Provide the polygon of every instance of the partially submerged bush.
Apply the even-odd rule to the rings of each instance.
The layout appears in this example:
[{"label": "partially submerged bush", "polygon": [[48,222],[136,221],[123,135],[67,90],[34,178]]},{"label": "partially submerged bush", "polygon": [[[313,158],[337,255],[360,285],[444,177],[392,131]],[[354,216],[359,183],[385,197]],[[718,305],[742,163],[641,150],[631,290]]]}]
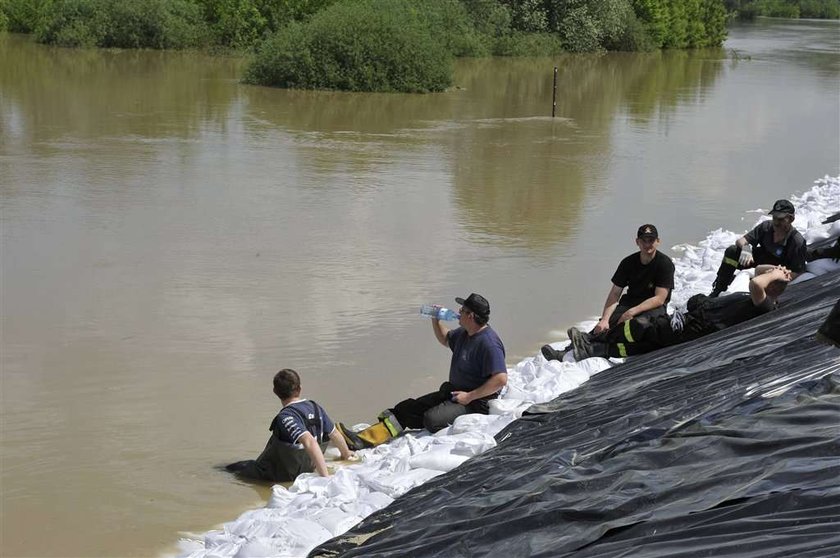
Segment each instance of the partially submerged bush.
[{"label": "partially submerged bush", "polygon": [[452,54],[429,26],[429,20],[416,3],[406,0],[355,0],[331,5],[304,23],[294,22],[277,32],[262,45],[255,59],[247,68],[244,80],[248,83],[306,89],[337,89],[353,91],[382,91],[423,92],[444,90],[451,82]]},{"label": "partially submerged bush", "polygon": [[189,0],[56,0],[47,5],[45,12],[35,31],[37,40],[61,46],[174,49],[193,47],[203,44],[206,39],[206,29],[200,7]]}]

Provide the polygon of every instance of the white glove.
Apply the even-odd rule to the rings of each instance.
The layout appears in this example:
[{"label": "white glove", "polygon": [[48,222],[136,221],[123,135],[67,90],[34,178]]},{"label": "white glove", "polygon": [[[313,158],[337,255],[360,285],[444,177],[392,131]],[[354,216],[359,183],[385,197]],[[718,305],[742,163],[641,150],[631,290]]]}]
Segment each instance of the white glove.
[{"label": "white glove", "polygon": [[684,314],[679,311],[680,310],[675,310],[671,318],[670,324],[673,332],[681,332],[684,327]]},{"label": "white glove", "polygon": [[739,259],[739,263],[740,267],[748,267],[753,263],[752,247],[750,244],[746,244],[742,247]]}]

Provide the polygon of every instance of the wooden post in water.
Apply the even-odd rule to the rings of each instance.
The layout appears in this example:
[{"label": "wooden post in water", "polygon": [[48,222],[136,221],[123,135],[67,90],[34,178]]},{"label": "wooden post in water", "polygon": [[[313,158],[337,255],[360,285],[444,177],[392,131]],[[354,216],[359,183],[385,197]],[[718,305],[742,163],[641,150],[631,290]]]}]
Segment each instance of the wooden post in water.
[{"label": "wooden post in water", "polygon": [[552,118],[556,117],[555,116],[556,110],[556,104],[557,82],[558,69],[555,65],[553,75],[553,87],[552,110]]}]

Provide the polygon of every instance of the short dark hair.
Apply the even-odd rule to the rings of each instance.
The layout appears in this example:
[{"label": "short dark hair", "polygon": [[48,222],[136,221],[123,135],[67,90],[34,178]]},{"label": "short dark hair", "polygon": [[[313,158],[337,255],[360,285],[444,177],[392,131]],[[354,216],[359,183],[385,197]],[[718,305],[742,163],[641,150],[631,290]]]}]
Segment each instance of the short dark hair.
[{"label": "short dark hair", "polygon": [[283,369],[275,374],[273,381],[273,392],[282,400],[288,399],[298,391],[300,390],[300,378],[298,373],[291,369]]}]

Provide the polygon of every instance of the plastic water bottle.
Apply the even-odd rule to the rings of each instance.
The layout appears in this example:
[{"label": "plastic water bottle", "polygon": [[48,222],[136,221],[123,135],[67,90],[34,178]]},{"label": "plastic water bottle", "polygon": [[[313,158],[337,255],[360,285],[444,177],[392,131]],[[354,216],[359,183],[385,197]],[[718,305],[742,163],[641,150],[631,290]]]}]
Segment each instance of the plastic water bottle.
[{"label": "plastic water bottle", "polygon": [[449,309],[428,304],[421,306],[420,314],[432,318],[436,318],[440,320],[455,321],[460,317],[458,313]]}]

